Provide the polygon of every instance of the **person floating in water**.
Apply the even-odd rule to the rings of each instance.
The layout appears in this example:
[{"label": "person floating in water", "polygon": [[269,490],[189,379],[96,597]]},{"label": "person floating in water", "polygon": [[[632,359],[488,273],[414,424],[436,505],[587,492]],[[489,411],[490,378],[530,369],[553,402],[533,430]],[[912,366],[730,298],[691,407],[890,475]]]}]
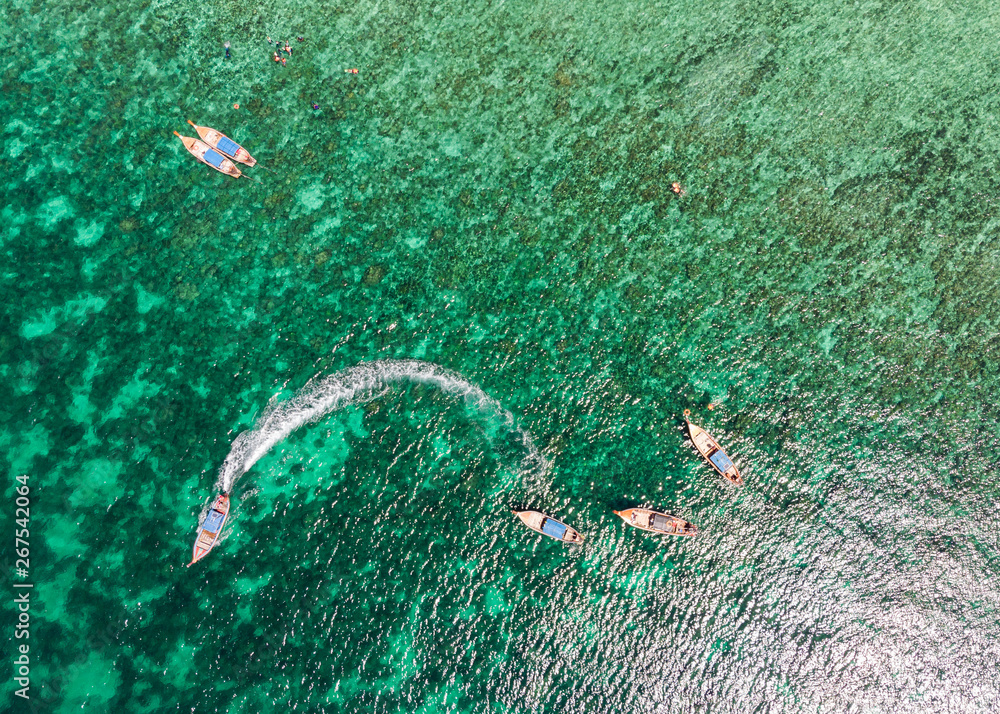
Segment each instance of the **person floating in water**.
[{"label": "person floating in water", "polygon": [[300,36],[296,38],[299,42],[303,42],[305,38]]},{"label": "person floating in water", "polygon": [[312,106],[311,104],[313,110],[319,110],[320,108],[320,107],[317,103],[313,102],[312,101]]},{"label": "person floating in water", "polygon": [[224,42],[225,54],[225,58],[227,59],[231,58],[230,51],[230,43],[231,42],[228,41]]},{"label": "person floating in water", "polygon": [[292,48],[289,43],[286,42],[283,49],[290,57],[292,53]]},{"label": "person floating in water", "polygon": [[359,70],[355,68],[351,68],[353,69],[347,69],[346,68],[345,73],[355,74],[355,75],[359,73]]},{"label": "person floating in water", "polygon": [[673,182],[671,186],[671,190],[676,194],[682,197],[686,195],[686,191],[679,182]]}]

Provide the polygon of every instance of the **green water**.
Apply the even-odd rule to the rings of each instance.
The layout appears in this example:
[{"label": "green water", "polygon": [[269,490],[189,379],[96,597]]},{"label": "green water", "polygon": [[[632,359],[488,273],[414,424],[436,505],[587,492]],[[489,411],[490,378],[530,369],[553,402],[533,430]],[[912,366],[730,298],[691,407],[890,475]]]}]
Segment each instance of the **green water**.
[{"label": "green water", "polygon": [[[1000,710],[1000,521],[997,483],[1000,291],[996,184],[1000,8],[990,2],[589,2],[300,3],[78,2],[10,0],[0,10],[8,51],[0,62],[0,250],[0,451],[5,465],[4,564],[14,574],[15,476],[30,477],[30,562],[31,602],[31,703],[14,697],[13,673],[5,677],[4,708],[44,712],[652,712],[987,712]],[[183,567],[233,441],[279,400],[366,361],[420,359],[457,374],[501,405],[485,411],[433,384],[398,382],[291,433],[236,482],[226,539],[196,567]],[[195,162],[170,132],[192,133],[186,118],[224,130],[258,157],[257,183],[225,177]],[[683,409],[724,444],[744,472],[745,488],[727,487],[684,441]],[[697,539],[664,539],[626,527],[610,510],[639,504],[672,512],[700,526]],[[580,530],[588,541],[570,549],[521,527],[509,507],[545,510]],[[272,63],[266,37],[305,36],[284,68]],[[13,587],[6,588],[8,661],[15,659]]]}]

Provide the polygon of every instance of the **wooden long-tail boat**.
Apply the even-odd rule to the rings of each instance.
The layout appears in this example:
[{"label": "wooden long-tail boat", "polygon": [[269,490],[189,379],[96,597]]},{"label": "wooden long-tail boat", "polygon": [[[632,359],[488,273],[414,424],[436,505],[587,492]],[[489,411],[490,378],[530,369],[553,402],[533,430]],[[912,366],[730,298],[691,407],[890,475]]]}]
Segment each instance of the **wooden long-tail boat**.
[{"label": "wooden long-tail boat", "polygon": [[526,526],[535,531],[563,542],[572,543],[582,543],[584,539],[579,532],[555,519],[536,511],[513,511]]},{"label": "wooden long-tail boat", "polygon": [[696,526],[678,517],[644,508],[632,508],[621,511],[612,511],[630,525],[643,530],[661,534],[680,536],[694,536],[698,532]]},{"label": "wooden long-tail boat", "polygon": [[199,527],[198,535],[193,550],[193,558],[187,567],[189,567],[204,557],[215,545],[228,517],[230,506],[228,494],[222,492],[215,500],[206,517]]},{"label": "wooden long-tail boat", "polygon": [[706,459],[719,474],[735,485],[741,486],[745,483],[738,469],[730,458],[711,435],[689,421],[684,415],[692,442],[701,455]]},{"label": "wooden long-tail boat", "polygon": [[186,120],[194,128],[203,141],[223,155],[233,160],[251,167],[257,163],[247,150],[224,134],[212,128],[197,125],[190,120]]},{"label": "wooden long-tail boat", "polygon": [[179,137],[187,149],[195,158],[220,172],[235,178],[241,177],[242,173],[233,162],[204,142],[198,139],[182,136],[176,130],[174,134]]}]

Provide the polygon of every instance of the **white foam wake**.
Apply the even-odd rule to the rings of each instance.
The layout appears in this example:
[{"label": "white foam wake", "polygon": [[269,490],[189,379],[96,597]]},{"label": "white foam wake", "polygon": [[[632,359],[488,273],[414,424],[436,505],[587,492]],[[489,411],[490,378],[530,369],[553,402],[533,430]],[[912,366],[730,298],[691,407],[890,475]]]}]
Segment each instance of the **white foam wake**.
[{"label": "white foam wake", "polygon": [[314,378],[289,400],[279,402],[274,398],[253,428],[237,437],[220,470],[219,489],[229,493],[238,478],[248,470],[273,447],[302,425],[316,421],[330,413],[346,406],[364,403],[384,394],[396,383],[417,383],[434,385],[445,393],[463,400],[466,407],[484,417],[499,419],[504,427],[519,438],[525,451],[521,466],[521,474],[544,475],[550,465],[540,453],[527,432],[517,426],[514,416],[480,388],[456,373],[431,363],[417,360],[380,360],[357,365],[327,376]]}]

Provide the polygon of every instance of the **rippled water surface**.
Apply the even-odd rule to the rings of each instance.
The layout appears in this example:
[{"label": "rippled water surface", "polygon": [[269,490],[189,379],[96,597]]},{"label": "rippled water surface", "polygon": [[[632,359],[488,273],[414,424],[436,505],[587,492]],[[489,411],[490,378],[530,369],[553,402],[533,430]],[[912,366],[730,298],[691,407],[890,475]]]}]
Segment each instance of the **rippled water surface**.
[{"label": "rippled water surface", "polygon": [[[27,712],[598,712],[994,712],[1000,709],[1000,487],[997,482],[1000,291],[996,178],[1000,11],[994,2],[551,2],[356,3],[12,0],[0,6],[9,51],[0,60],[0,251],[0,444],[7,497],[0,524],[10,538],[17,475],[31,483],[30,561],[31,603],[31,703],[16,698],[8,676],[4,700]],[[193,133],[185,119],[219,128],[246,145],[261,163],[236,182],[195,162],[170,132]],[[747,481],[736,489],[713,474],[684,437],[683,409],[727,447]],[[220,546],[188,570],[197,524],[220,485],[232,488],[232,514]],[[695,539],[660,538],[626,526],[611,511],[643,504],[698,524]],[[581,530],[587,542],[567,547],[523,528],[510,508],[540,509]],[[274,64],[266,36],[297,40],[286,67]]]}]

